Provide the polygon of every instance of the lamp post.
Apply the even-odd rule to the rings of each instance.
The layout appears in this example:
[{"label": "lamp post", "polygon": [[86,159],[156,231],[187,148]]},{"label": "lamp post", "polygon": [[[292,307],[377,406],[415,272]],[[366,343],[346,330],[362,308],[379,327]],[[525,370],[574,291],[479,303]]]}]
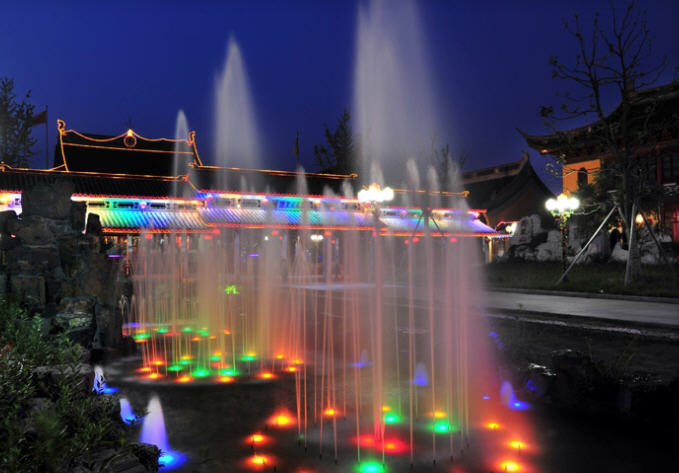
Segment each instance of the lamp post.
[{"label": "lamp post", "polygon": [[547,210],[558,220],[561,232],[562,256],[563,271],[565,274],[567,267],[567,263],[566,259],[567,251],[567,221],[575,210],[578,208],[580,203],[578,199],[574,197],[569,197],[562,193],[555,199],[551,198],[547,200],[545,205]]}]

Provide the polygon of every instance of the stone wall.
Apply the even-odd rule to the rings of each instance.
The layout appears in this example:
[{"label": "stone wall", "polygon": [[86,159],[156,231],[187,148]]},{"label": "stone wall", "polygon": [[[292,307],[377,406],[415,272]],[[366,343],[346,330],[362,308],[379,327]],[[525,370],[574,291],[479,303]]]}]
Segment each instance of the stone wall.
[{"label": "stone wall", "polygon": [[2,254],[0,269],[0,291],[17,298],[26,309],[43,317],[45,331],[52,333],[64,331],[74,340],[89,348],[113,348],[121,343],[121,318],[116,305],[119,295],[117,280],[117,262],[107,256],[98,216],[91,213],[86,221],[86,204],[72,201],[73,188],[70,183],[58,183],[50,186],[40,184],[22,192],[22,213],[18,218],[14,211],[0,212],[0,247]]}]

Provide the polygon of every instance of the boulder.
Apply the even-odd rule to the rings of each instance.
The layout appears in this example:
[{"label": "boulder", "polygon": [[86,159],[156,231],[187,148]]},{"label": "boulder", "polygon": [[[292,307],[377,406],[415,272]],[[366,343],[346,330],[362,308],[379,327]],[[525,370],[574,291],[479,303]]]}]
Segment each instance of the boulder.
[{"label": "boulder", "polygon": [[36,216],[65,220],[69,219],[71,212],[71,197],[75,190],[73,184],[68,181],[62,181],[52,185],[38,184],[29,190],[25,190],[22,194],[22,207],[23,217]]}]

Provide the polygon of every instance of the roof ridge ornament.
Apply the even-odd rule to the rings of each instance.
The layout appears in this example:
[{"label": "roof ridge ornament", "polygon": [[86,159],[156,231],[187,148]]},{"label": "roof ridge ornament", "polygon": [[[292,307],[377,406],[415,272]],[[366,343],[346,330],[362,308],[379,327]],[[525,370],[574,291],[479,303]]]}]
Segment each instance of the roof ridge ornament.
[{"label": "roof ridge ornament", "polygon": [[137,142],[137,139],[132,129],[130,129],[132,128],[128,129],[125,136],[123,140],[124,145],[128,148],[132,148],[136,146]]}]

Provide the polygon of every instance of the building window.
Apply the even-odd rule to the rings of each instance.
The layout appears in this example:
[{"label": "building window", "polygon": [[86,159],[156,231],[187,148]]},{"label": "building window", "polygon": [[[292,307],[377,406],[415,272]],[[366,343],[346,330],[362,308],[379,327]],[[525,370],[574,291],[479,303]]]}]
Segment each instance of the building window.
[{"label": "building window", "polygon": [[679,180],[679,153],[667,155],[662,158],[662,172],[663,182],[674,182]]},{"label": "building window", "polygon": [[588,183],[588,175],[587,170],[583,167],[578,170],[577,179],[578,188],[581,189],[585,187]]}]

